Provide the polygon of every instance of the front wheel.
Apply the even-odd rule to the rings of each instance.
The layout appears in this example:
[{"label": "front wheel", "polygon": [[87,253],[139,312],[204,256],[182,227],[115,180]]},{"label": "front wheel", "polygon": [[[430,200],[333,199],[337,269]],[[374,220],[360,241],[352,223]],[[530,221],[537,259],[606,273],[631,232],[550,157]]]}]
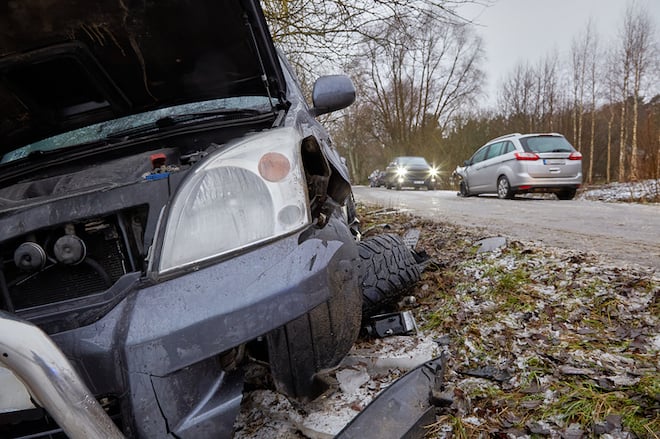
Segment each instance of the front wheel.
[{"label": "front wheel", "polygon": [[513,191],[511,189],[509,181],[506,176],[502,176],[498,179],[497,188],[497,192],[498,198],[503,199],[512,199],[514,195]]},{"label": "front wheel", "polygon": [[391,234],[383,234],[365,239],[358,244],[358,249],[360,260],[360,271],[363,300],[362,305],[362,318],[366,319],[384,310],[396,303],[404,293],[408,289],[421,279],[421,271],[411,250],[399,236]]},{"label": "front wheel", "polygon": [[459,187],[460,195],[463,197],[469,197],[470,195],[469,191],[465,182],[466,181],[461,181]]}]

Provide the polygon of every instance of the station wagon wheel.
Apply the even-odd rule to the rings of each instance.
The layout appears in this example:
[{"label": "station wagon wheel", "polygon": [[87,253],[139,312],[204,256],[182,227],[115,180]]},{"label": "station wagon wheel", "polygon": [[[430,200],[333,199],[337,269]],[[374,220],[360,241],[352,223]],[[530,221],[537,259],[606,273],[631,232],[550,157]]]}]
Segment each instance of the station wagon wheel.
[{"label": "station wagon wheel", "polygon": [[564,190],[557,193],[557,196],[559,200],[570,200],[574,198],[576,194],[576,190],[574,189],[566,189],[568,190]]},{"label": "station wagon wheel", "polygon": [[498,180],[497,188],[497,192],[498,198],[503,199],[511,199],[514,195],[511,189],[510,184],[506,176],[501,176]]},{"label": "station wagon wheel", "polygon": [[463,197],[469,197],[470,195],[469,191],[465,182],[466,181],[461,181],[459,187],[460,195]]}]

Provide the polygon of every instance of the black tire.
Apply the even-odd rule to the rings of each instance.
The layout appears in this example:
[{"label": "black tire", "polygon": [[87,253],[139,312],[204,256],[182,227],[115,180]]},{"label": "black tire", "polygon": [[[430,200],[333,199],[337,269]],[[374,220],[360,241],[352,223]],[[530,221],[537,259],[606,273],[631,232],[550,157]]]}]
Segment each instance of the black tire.
[{"label": "black tire", "polygon": [[363,320],[380,312],[398,301],[406,290],[421,279],[421,271],[411,251],[399,236],[390,234],[383,234],[368,238],[359,243],[358,248],[360,263],[361,282],[363,299],[362,310],[362,316]]},{"label": "black tire", "polygon": [[508,178],[505,176],[500,176],[497,183],[497,192],[498,198],[503,199],[511,199],[514,197],[514,193],[511,188]]},{"label": "black tire", "polygon": [[268,333],[266,338],[271,374],[277,390],[289,396],[313,399],[326,389],[314,379],[318,371],[336,366],[346,355],[358,338],[361,326],[361,307],[362,303],[360,261],[358,246],[343,219],[335,212],[328,223],[315,238],[343,242],[327,269],[329,288],[331,295],[326,302],[322,303],[305,314]]},{"label": "black tire", "polygon": [[469,191],[465,182],[466,181],[461,181],[459,187],[459,191],[461,196],[464,197],[469,197],[470,195]]},{"label": "black tire", "polygon": [[561,200],[571,200],[575,197],[576,193],[576,189],[568,189],[570,190],[565,190],[561,191],[556,194],[558,199]]}]

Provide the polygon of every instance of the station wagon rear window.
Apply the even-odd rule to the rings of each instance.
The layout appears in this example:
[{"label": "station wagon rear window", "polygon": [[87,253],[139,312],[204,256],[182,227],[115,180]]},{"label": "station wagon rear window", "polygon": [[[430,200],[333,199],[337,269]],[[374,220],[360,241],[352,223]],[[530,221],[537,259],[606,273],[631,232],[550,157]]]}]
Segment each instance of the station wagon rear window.
[{"label": "station wagon rear window", "polygon": [[573,152],[574,150],[573,146],[563,137],[557,136],[536,136],[532,137],[527,137],[519,138],[525,152],[543,153],[558,152]]}]

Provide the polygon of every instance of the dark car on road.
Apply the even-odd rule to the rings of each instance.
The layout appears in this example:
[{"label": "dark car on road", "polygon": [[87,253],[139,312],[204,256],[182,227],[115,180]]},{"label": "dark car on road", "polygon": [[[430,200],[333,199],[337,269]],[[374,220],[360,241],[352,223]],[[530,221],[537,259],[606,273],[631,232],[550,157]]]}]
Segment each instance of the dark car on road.
[{"label": "dark car on road", "polygon": [[253,359],[269,367],[275,387],[290,396],[315,396],[314,373],[339,363],[360,333],[362,295],[360,287],[357,221],[347,169],[316,117],[349,106],[356,96],[352,82],[344,75],[321,76],[316,82],[309,107],[288,62],[274,46],[258,0],[133,2],[101,1],[46,2],[26,0],[3,12],[0,39],[0,308],[0,437],[49,437],[64,432],[70,437],[231,437],[234,418],[239,410],[247,360]]},{"label": "dark car on road", "polygon": [[434,190],[438,183],[439,172],[437,168],[430,165],[424,157],[414,156],[401,156],[394,159],[389,163],[385,170],[384,182],[387,189],[395,188],[399,190],[405,187],[410,187],[417,189],[424,187],[430,190]]}]

